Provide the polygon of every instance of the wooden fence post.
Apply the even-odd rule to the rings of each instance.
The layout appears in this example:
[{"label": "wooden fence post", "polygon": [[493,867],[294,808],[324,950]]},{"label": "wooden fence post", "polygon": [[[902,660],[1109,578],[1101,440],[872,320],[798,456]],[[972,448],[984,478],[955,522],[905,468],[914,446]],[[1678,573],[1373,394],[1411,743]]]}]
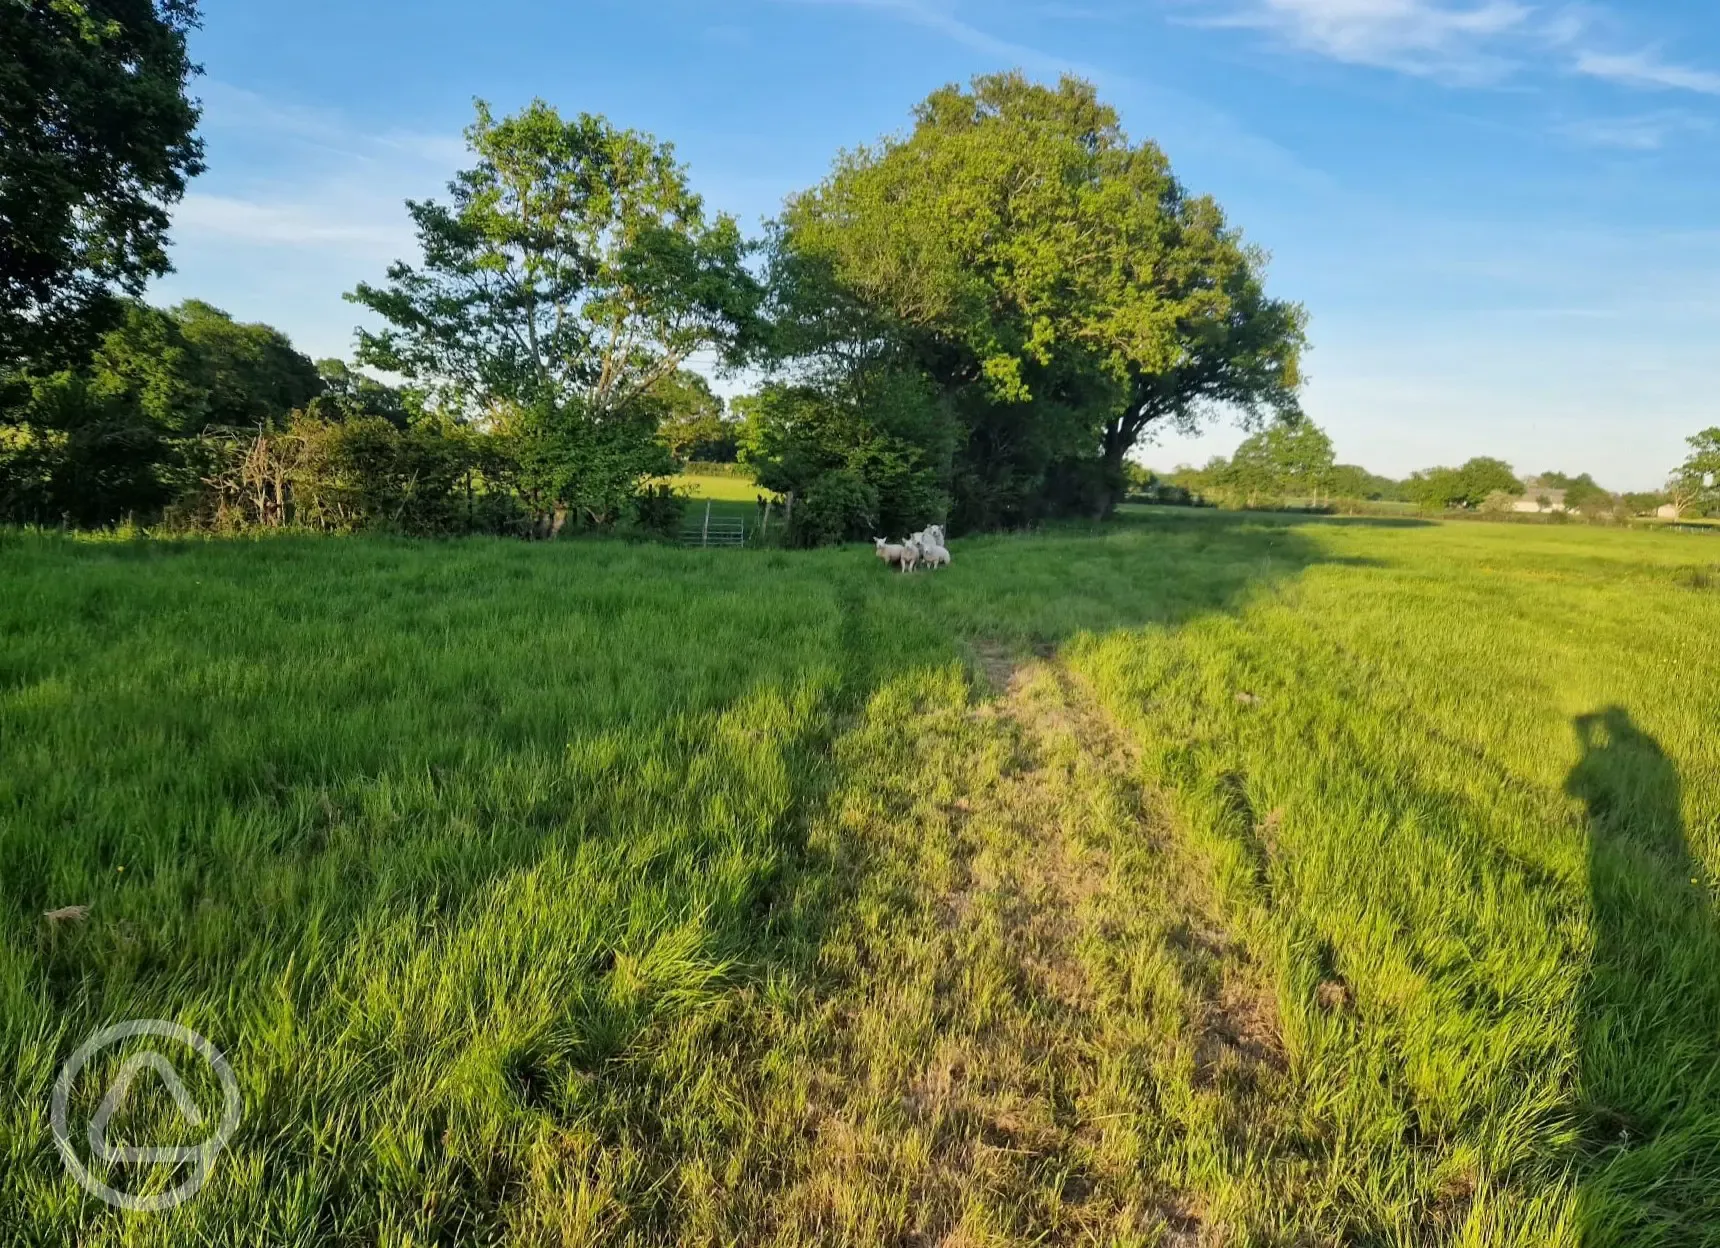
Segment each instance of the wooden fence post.
[{"label": "wooden fence post", "polygon": [[708,499],[705,511],[701,541],[701,547],[708,546],[708,538],[710,519],[711,503]]}]

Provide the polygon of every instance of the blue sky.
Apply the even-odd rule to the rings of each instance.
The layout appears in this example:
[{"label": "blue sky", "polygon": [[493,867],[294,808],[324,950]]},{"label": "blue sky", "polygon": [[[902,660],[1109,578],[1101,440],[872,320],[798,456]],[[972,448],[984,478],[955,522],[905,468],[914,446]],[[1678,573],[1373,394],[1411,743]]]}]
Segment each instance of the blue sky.
[{"label": "blue sky", "polygon": [[[159,302],[194,296],[284,329],[312,355],[348,355],[359,312],[340,295],[413,249],[401,201],[436,194],[462,161],[461,133],[476,95],[507,111],[539,95],[567,113],[591,111],[673,142],[708,203],[755,227],[790,192],[819,180],[836,151],[905,127],[912,105],[940,84],[1011,66],[1048,79],[1067,69],[1095,80],[1134,136],[1159,140],[1188,186],[1218,196],[1250,239],[1271,251],[1274,293],[1304,302],[1313,317],[1306,410],[1333,434],[1342,459],[1394,475],[1479,454],[1499,454],[1521,470],[1589,471],[1614,488],[1653,488],[1683,456],[1683,438],[1720,420],[1720,5],[1685,0],[1573,3],[1516,0],[625,0],[354,3],[350,0],[229,0],[209,5],[195,44],[209,165],[176,214],[174,273],[151,292]],[[1168,438],[1141,457],[1161,467],[1231,451],[1241,435],[1225,425],[1198,439]]]}]

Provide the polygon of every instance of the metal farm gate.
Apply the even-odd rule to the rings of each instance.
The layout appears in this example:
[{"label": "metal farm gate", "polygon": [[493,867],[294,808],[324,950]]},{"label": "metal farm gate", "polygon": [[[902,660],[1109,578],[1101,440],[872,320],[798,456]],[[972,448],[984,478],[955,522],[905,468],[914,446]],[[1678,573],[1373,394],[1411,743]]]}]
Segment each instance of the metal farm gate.
[{"label": "metal farm gate", "polygon": [[711,504],[708,500],[702,514],[695,513],[690,523],[682,529],[681,543],[688,546],[711,547],[741,547],[746,543],[746,527],[744,519],[723,515],[713,516]]}]

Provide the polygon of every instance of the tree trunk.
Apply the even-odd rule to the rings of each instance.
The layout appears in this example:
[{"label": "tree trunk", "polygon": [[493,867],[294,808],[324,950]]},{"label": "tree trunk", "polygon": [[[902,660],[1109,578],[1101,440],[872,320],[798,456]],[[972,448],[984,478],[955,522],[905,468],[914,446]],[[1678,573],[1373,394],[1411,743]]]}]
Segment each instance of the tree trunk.
[{"label": "tree trunk", "polygon": [[1126,495],[1126,471],[1127,455],[1138,437],[1139,427],[1131,431],[1129,419],[1117,419],[1106,426],[1103,442],[1102,471],[1106,482],[1100,497],[1095,518],[1102,519],[1109,517]]}]

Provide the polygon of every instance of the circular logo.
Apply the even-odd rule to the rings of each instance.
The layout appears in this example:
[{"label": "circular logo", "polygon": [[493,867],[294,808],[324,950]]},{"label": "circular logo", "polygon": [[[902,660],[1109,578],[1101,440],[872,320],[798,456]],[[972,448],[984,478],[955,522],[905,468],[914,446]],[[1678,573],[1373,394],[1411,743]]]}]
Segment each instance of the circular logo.
[{"label": "circular logo", "polygon": [[[55,1142],[72,1176],[88,1192],[114,1207],[133,1212],[154,1212],[173,1208],[196,1194],[209,1179],[216,1158],[238,1126],[243,1102],[235,1075],[222,1053],[203,1036],[179,1024],[158,1020],[137,1020],[110,1026],[91,1035],[63,1065],[53,1088],[50,1121]],[[132,1053],[120,1063],[86,1132],[92,1160],[110,1167],[116,1164],[190,1167],[185,1177],[168,1191],[136,1196],[116,1189],[96,1178],[73,1146],[67,1118],[72,1089],[79,1074],[98,1052],[138,1035],[173,1041],[197,1053],[213,1070],[222,1088],[225,1105],[212,1133],[200,1145],[143,1147],[108,1143],[107,1126],[124,1105],[138,1074],[149,1069],[159,1080],[190,1128],[204,1127],[205,1119],[170,1060],[151,1048]]]}]

